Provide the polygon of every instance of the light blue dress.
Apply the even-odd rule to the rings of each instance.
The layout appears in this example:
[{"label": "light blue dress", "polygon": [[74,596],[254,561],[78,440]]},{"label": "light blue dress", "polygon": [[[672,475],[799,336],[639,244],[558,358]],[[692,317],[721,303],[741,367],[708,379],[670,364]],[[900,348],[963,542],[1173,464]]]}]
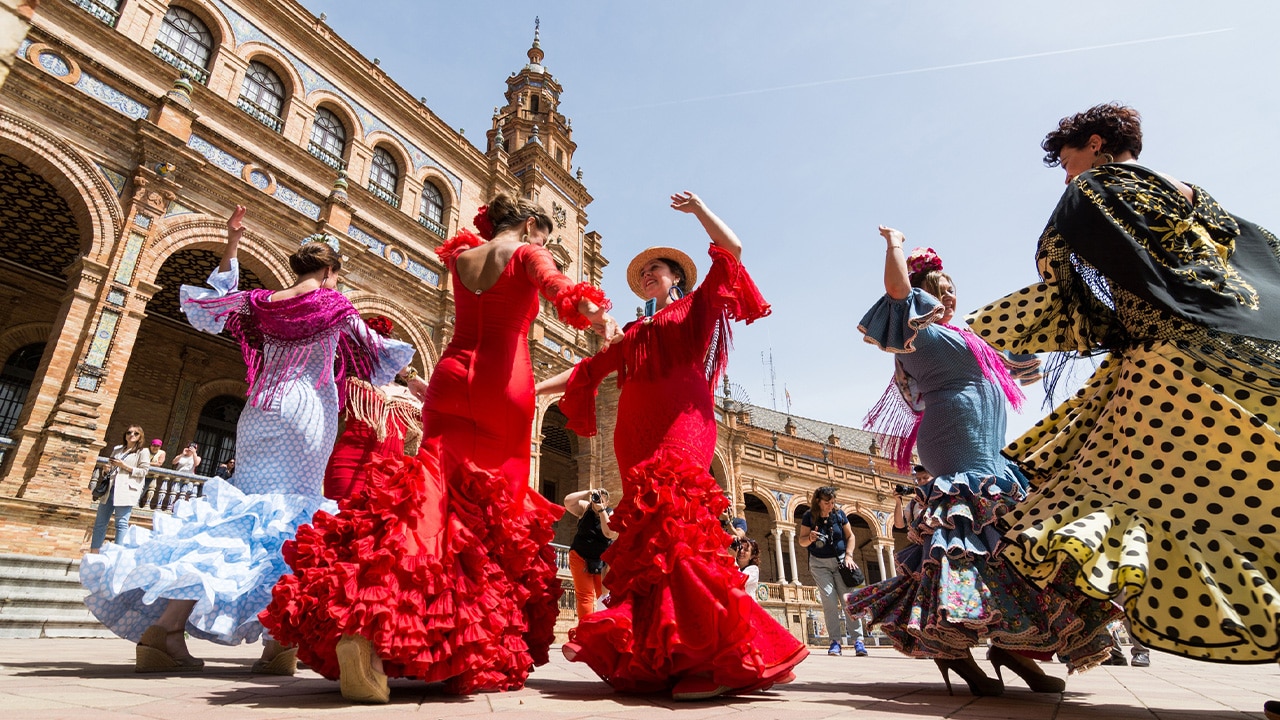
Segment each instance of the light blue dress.
[{"label": "light blue dress", "polygon": [[[413,357],[414,348],[398,340],[378,339],[361,319],[351,316],[315,339],[320,345],[272,397],[269,407],[248,404],[238,422],[235,484],[216,477],[206,483],[204,496],[176,504],[173,514],[156,513],[152,530],[133,526],[118,543],[108,543],[100,554],[84,556],[80,569],[81,582],[89,591],[85,606],[107,627],[121,637],[137,642],[146,628],[156,622],[169,599],[197,601],[186,629],[192,636],[228,645],[256,641],[263,632],[257,616],[269,604],[273,585],[289,570],[281,555],[282,545],[320,508],[336,513],[336,505],[322,496],[323,472],[337,434],[338,392],[332,367],[341,333],[367,348],[378,348],[372,384],[385,385]],[[220,333],[225,324],[209,310],[188,300],[225,296],[238,288],[238,263],[225,273],[213,272],[207,281],[212,289],[182,286],[182,307],[193,327],[209,333]],[[262,348],[265,370],[283,362],[283,348],[266,337]]]}]

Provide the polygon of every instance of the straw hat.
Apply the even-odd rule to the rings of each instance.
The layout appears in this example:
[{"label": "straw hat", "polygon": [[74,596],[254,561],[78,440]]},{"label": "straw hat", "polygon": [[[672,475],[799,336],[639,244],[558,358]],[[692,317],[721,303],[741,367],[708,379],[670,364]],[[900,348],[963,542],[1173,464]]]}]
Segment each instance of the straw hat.
[{"label": "straw hat", "polygon": [[669,260],[679,265],[685,276],[683,288],[686,292],[691,291],[696,285],[698,274],[697,267],[691,258],[684,252],[673,247],[655,246],[644,250],[634,257],[628,265],[627,274],[628,283],[633,292],[642,299],[648,299],[643,290],[641,275],[644,267],[651,261],[657,259]]}]

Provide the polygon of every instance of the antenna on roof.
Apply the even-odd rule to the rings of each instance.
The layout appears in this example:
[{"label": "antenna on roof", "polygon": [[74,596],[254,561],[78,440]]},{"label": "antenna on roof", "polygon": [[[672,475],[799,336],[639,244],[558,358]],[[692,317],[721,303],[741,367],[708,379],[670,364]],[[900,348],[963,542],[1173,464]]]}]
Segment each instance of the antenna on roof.
[{"label": "antenna on roof", "polygon": [[762,366],[766,374],[766,378],[770,393],[771,410],[777,411],[776,378],[772,353],[772,347],[768,351],[767,360],[764,350],[761,353]]}]

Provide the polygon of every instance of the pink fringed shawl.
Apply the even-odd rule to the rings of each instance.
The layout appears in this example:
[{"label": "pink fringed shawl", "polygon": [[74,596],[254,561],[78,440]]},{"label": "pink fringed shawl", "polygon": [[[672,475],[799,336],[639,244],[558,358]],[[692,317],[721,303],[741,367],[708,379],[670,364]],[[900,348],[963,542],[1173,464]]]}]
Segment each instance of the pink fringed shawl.
[{"label": "pink fringed shawl", "polygon": [[[925,409],[910,376],[896,360],[894,379],[864,420],[864,427],[874,433],[886,456],[893,459],[898,470],[905,473],[910,471],[918,433]],[[1021,410],[1025,397],[1018,383],[1011,376],[1003,356],[969,329],[941,323],[939,325],[958,333],[975,359],[985,379],[997,385],[1015,410]]]},{"label": "pink fringed shawl", "polygon": [[[341,293],[324,287],[306,294],[272,302],[273,291],[260,289],[231,293],[222,297],[189,300],[211,311],[219,319],[225,319],[226,329],[240,343],[242,354],[248,368],[249,399],[252,405],[267,409],[282,390],[284,383],[296,377],[326,336],[339,331],[341,324],[350,317],[359,317],[358,312]],[[368,347],[347,334],[340,334],[332,376],[317,378],[316,388],[332,381],[343,386],[346,376],[353,374],[363,378],[371,377],[376,361],[377,347]],[[279,361],[266,366],[263,353],[264,344],[268,341],[284,349]],[[380,341],[371,331],[366,340],[372,344]],[[345,404],[345,393],[339,393],[339,404]]]}]

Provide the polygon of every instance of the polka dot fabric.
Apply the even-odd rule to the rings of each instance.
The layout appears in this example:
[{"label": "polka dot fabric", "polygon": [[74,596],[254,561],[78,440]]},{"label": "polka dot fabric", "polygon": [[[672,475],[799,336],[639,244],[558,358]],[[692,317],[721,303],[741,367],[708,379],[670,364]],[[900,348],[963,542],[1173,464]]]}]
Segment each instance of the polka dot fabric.
[{"label": "polka dot fabric", "polygon": [[1077,586],[1095,598],[1122,598],[1135,635],[1147,645],[1194,658],[1220,662],[1265,663],[1280,661],[1280,498],[1274,485],[1280,476],[1280,434],[1276,430],[1280,351],[1273,343],[1217,333],[1168,317],[1117,286],[1101,297],[1089,326],[1064,315],[1053,284],[1044,283],[1013,294],[977,312],[970,321],[975,331],[998,347],[1021,352],[1083,349],[1105,328],[1108,337],[1142,338],[1111,349],[1086,385],[1004,450],[1030,474],[1035,493],[1007,518],[1005,555],[1018,571],[1044,585],[1066,564],[1078,564]]}]

